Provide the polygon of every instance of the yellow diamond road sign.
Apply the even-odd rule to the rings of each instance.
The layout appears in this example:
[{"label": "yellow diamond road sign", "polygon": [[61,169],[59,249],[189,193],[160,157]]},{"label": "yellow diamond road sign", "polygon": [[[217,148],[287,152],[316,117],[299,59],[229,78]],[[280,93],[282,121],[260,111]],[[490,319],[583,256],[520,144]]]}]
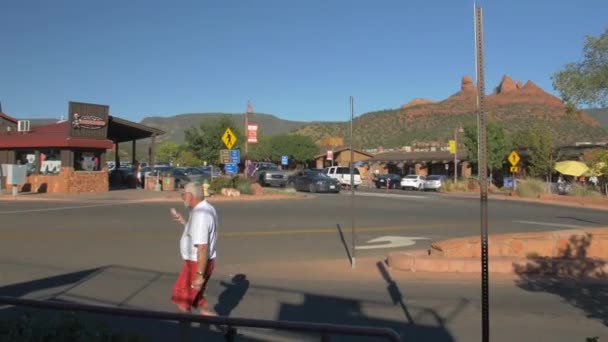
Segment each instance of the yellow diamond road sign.
[{"label": "yellow diamond road sign", "polygon": [[237,139],[237,138],[231,130],[230,128],[227,128],[221,138],[222,141],[228,149],[232,149],[233,145],[236,143]]},{"label": "yellow diamond road sign", "polygon": [[512,166],[516,166],[520,160],[520,156],[514,151],[512,151],[508,157],[508,161],[510,162]]}]

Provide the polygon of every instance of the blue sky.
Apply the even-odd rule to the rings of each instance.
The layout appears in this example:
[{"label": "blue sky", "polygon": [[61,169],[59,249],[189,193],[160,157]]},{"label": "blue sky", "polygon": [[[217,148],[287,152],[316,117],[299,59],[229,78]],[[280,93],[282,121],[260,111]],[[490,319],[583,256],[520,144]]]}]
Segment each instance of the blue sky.
[{"label": "blue sky", "polygon": [[[456,0],[429,1],[421,0],[310,0],[304,1],[266,0],[169,1],[133,0],[85,1],[8,0],[0,2],[0,100],[5,113],[18,117],[59,117],[67,113],[68,100],[108,104],[112,114],[139,122],[144,116],[166,116],[195,112],[245,112],[247,99],[251,100],[256,112],[271,113],[288,120],[347,120],[349,116],[349,96],[354,96],[356,114],[397,107],[417,97],[441,100],[458,91],[463,74],[475,75],[473,15],[473,2]],[[552,93],[551,75],[565,64],[580,60],[584,35],[599,35],[608,25],[608,2],[604,0],[567,1],[478,1],[484,10],[486,73],[487,90],[492,90],[506,73],[516,80],[531,80]]]}]

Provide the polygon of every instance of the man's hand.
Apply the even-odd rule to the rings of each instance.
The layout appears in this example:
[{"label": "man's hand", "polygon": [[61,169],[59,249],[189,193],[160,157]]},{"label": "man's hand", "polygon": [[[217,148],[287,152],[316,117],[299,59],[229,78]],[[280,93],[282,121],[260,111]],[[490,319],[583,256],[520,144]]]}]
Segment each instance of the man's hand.
[{"label": "man's hand", "polygon": [[196,290],[200,290],[204,281],[203,277],[199,275],[197,275],[197,276],[191,285],[191,288]]},{"label": "man's hand", "polygon": [[178,222],[182,225],[185,225],[186,223],[186,222],[182,215],[174,208],[172,208],[171,211],[171,215],[174,221]]}]

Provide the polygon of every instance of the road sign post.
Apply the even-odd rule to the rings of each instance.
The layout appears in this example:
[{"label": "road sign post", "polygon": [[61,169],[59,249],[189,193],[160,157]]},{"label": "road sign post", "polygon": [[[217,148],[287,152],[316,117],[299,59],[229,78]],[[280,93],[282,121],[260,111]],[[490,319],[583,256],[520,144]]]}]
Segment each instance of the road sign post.
[{"label": "road sign post", "polygon": [[287,155],[283,155],[281,159],[281,163],[283,166],[287,166],[289,162],[289,157]]},{"label": "road sign post", "polygon": [[507,158],[510,164],[511,164],[510,171],[512,173],[513,183],[513,191],[515,191],[517,186],[516,183],[516,175],[519,171],[519,167],[517,165],[519,162],[521,158],[520,157],[516,151],[512,151]]}]

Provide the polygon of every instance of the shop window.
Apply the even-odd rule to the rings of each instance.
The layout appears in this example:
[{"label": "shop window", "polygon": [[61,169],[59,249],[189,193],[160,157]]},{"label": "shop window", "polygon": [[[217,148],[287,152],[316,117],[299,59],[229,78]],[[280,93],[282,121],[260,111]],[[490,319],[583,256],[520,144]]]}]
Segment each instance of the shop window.
[{"label": "shop window", "polygon": [[101,161],[101,152],[89,151],[76,151],[75,154],[74,164],[76,171],[101,171],[100,159]]},{"label": "shop window", "polygon": [[44,175],[56,175],[60,173],[61,167],[61,159],[60,150],[56,149],[40,149],[40,173]]},{"label": "shop window", "polygon": [[17,150],[15,155],[16,157],[15,164],[20,165],[27,165],[27,175],[31,175],[31,174],[35,173],[36,157],[35,151],[33,150]]}]

